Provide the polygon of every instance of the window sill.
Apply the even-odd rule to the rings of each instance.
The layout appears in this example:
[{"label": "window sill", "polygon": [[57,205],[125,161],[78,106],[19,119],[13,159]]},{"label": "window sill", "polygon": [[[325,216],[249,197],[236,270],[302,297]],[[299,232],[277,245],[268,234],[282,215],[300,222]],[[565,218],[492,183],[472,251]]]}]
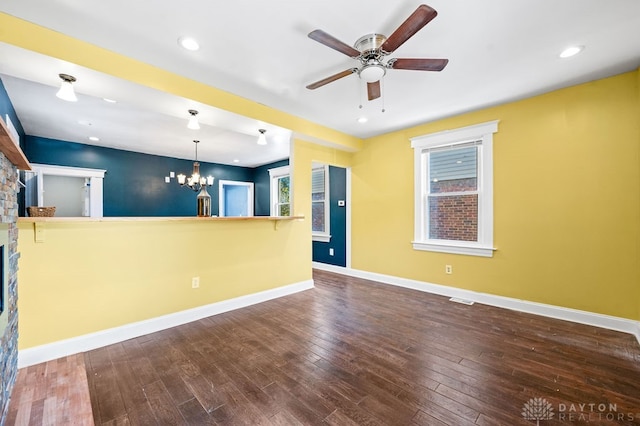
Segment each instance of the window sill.
[{"label": "window sill", "polygon": [[422,242],[412,241],[413,249],[417,250],[466,255],[485,257],[493,257],[493,253],[496,249],[492,247],[480,246],[476,245],[454,244],[426,242]]},{"label": "window sill", "polygon": [[329,234],[312,234],[312,241],[323,242],[330,242],[331,238],[331,235]]}]

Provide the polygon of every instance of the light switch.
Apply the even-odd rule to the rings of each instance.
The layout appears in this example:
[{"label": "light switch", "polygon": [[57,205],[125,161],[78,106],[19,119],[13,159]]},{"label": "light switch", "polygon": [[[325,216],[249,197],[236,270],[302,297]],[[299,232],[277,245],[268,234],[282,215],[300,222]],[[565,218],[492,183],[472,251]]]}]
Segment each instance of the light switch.
[{"label": "light switch", "polygon": [[171,177],[167,176],[165,178],[165,183],[170,183],[170,178]]}]

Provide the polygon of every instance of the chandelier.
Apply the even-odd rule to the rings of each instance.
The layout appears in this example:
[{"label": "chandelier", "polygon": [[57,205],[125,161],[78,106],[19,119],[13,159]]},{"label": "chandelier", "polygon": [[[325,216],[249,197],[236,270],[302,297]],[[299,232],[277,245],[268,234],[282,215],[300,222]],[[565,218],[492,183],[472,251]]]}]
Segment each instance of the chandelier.
[{"label": "chandelier", "polygon": [[206,189],[207,186],[212,186],[214,182],[214,177],[210,176],[204,177],[200,175],[200,165],[197,159],[197,149],[199,140],[194,140],[195,148],[195,160],[193,164],[193,168],[192,175],[187,178],[186,174],[181,173],[177,175],[178,183],[183,187],[187,187],[194,191],[199,193],[197,197],[197,216],[211,216],[211,198]]},{"label": "chandelier", "polygon": [[200,191],[204,187],[213,185],[214,179],[212,176],[204,177],[200,175],[200,165],[197,159],[197,149],[199,140],[194,140],[195,146],[195,160],[193,164],[193,168],[192,175],[189,177],[182,173],[178,174],[177,177],[178,182],[181,186],[185,186],[191,189],[196,192]]}]

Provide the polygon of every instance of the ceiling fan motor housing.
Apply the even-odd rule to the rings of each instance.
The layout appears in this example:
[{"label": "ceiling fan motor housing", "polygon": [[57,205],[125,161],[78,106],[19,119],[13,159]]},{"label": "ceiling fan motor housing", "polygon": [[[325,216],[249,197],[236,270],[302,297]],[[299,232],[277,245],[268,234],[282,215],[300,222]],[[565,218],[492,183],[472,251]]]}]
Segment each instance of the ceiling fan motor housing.
[{"label": "ceiling fan motor housing", "polygon": [[383,65],[382,60],[385,54],[379,47],[386,41],[387,37],[381,34],[373,33],[359,38],[355,43],[354,46],[361,54],[359,58],[363,66],[358,72],[361,79],[369,83],[372,83],[380,80],[386,73],[386,67]]},{"label": "ceiling fan motor housing", "polygon": [[361,37],[355,42],[354,46],[359,52],[360,50],[362,56],[375,55],[380,55],[381,53],[380,46],[386,41],[387,37],[381,34],[373,33]]}]

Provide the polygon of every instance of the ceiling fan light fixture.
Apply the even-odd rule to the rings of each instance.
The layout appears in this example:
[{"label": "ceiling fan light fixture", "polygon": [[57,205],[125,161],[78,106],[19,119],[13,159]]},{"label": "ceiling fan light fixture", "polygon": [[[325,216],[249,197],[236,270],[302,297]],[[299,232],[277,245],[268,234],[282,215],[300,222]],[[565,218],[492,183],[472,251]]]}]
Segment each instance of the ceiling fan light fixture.
[{"label": "ceiling fan light fixture", "polygon": [[61,86],[59,90],[56,94],[57,97],[63,100],[71,102],[75,102],[78,100],[76,96],[74,91],[73,84],[76,80],[76,78],[70,75],[66,74],[59,74],[59,76],[62,81]]},{"label": "ceiling fan light fixture", "polygon": [[259,132],[260,134],[258,138],[257,143],[259,145],[267,145],[266,134],[265,136],[266,130],[264,129],[259,129]]},{"label": "ceiling fan light fixture", "polygon": [[379,81],[386,73],[385,67],[379,64],[369,64],[371,65],[366,65],[359,71],[359,75],[361,79],[368,83],[373,83]]},{"label": "ceiling fan light fixture", "polygon": [[200,129],[198,118],[197,119],[198,111],[196,110],[190,109],[188,111],[190,115],[189,122],[188,120],[187,128],[194,130],[196,130]]}]

